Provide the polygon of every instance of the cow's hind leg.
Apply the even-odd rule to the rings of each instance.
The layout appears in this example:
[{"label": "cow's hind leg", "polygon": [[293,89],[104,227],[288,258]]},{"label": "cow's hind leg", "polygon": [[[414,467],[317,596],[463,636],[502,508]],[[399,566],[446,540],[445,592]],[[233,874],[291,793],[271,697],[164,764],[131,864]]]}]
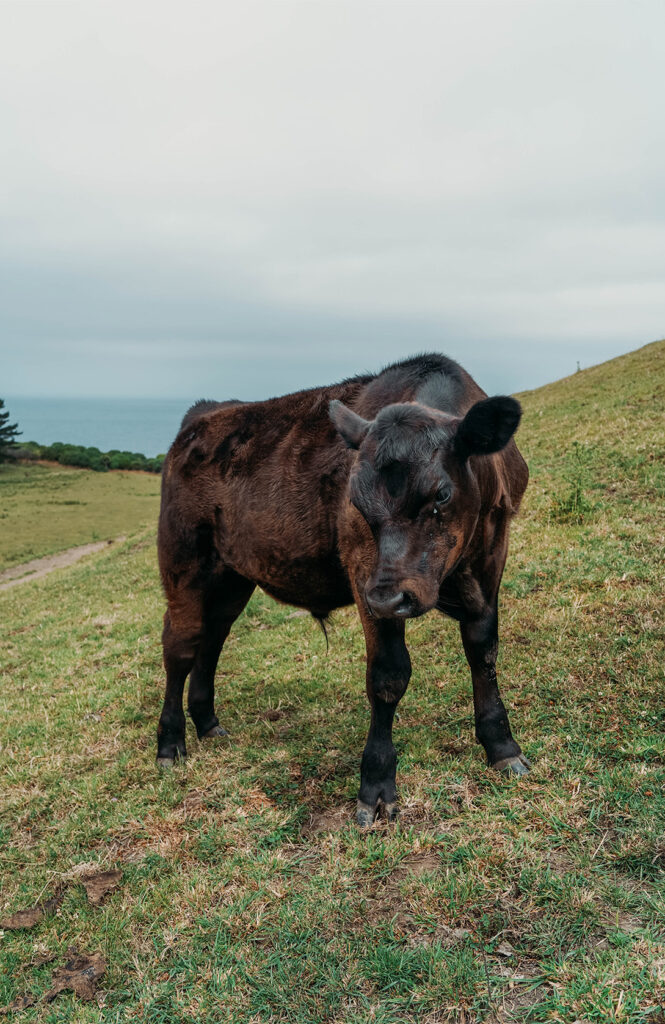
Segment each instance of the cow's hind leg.
[{"label": "cow's hind leg", "polygon": [[528,772],[530,765],[512,734],[506,709],[500,696],[496,674],[496,661],[498,650],[498,616],[496,601],[492,606],[488,606],[484,614],[463,617],[460,622],[461,634],[467,659],[471,670],[473,685],[476,737],[485,749],[489,765],[506,774],[523,774]]},{"label": "cow's hind leg", "polygon": [[201,594],[191,590],[175,600],[170,600],[164,619],[164,625],[162,637],[164,666],[166,674],[166,685],[164,702],[158,725],[158,743],[157,762],[164,767],[171,766],[177,757],[186,757],[185,732],[185,721],[183,709],[183,691],[186,678],[194,663],[201,637],[202,623]]},{"label": "cow's hind leg", "polygon": [[367,647],[367,669],[366,680],[368,697],[371,707],[371,723],[361,763],[361,782],[357,807],[357,822],[363,827],[370,826],[382,808],[389,821],[397,816],[396,772],[397,754],[392,739],[392,727],[396,708],[408,685],[411,673],[411,662],[405,643],[403,621],[371,618],[362,610],[361,614]]},{"label": "cow's hind leg", "polygon": [[198,738],[227,735],[218,722],[214,706],[214,682],[216,669],[223,645],[233,624],[245,607],[254,589],[253,583],[231,570],[227,569],[216,579],[214,584],[205,595],[203,613],[203,631],[191,672],[188,693],[188,710],[196,727]]}]

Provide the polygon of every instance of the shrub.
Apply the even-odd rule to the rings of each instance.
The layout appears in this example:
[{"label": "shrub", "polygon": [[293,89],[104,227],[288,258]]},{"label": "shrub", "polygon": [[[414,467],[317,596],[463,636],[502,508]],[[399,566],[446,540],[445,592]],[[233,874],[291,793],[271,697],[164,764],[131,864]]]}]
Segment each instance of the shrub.
[{"label": "shrub", "polygon": [[21,457],[54,461],[64,465],[86,468],[99,472],[105,472],[110,469],[137,470],[160,473],[164,459],[162,455],[149,459],[141,453],[113,450],[105,453],[95,446],[90,447],[66,444],[59,442],[44,446],[33,442],[27,442],[20,450],[25,453]]}]

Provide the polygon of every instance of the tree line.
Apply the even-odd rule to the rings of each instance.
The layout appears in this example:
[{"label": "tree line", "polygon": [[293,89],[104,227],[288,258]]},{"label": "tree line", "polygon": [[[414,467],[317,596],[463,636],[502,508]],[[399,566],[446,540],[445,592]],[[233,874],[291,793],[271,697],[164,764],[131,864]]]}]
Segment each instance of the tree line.
[{"label": "tree line", "polygon": [[156,473],[161,473],[164,455],[148,458],[144,454],[115,449],[105,452],[94,446],[83,446],[58,442],[48,445],[42,445],[33,441],[17,443],[16,439],[21,433],[17,423],[9,424],[9,411],[4,411],[4,401],[0,398],[0,462],[19,459],[53,461],[65,465],[86,468],[101,472],[112,470],[137,470]]}]

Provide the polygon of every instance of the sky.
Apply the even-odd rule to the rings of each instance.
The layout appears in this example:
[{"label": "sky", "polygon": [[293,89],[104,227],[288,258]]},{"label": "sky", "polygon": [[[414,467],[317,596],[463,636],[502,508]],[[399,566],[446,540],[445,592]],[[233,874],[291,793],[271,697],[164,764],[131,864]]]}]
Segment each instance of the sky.
[{"label": "sky", "polygon": [[334,2],[80,2],[0,1],[0,395],[259,398],[337,380],[422,351],[441,351],[459,360],[489,393],[528,389],[665,336],[665,118],[663,114],[665,7],[661,0],[539,0],[448,3]]}]

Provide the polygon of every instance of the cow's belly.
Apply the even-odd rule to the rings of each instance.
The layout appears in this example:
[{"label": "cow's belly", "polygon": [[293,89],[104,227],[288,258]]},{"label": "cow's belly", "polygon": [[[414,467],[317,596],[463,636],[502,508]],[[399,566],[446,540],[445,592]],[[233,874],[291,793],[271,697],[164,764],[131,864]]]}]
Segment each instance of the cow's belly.
[{"label": "cow's belly", "polygon": [[348,578],[336,553],[315,559],[306,557],[281,557],[272,552],[262,557],[254,557],[234,566],[236,570],[254,582],[270,595],[281,602],[305,608],[315,614],[324,616],[334,609],[354,602]]}]

